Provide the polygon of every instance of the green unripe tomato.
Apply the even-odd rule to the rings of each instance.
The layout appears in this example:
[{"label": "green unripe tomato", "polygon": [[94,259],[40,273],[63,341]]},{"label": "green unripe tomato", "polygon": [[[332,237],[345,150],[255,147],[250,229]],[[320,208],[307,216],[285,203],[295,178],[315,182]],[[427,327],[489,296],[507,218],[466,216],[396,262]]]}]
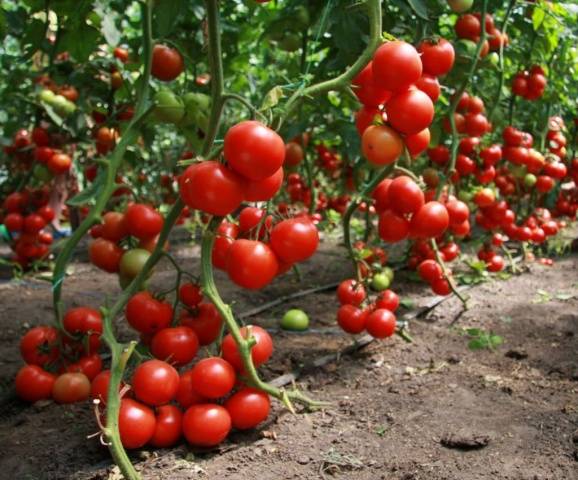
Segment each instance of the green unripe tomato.
[{"label": "green unripe tomato", "polygon": [[486,60],[492,67],[497,67],[499,64],[499,54],[496,52],[491,52],[491,53],[487,55]]},{"label": "green unripe tomato", "polygon": [[460,39],[455,45],[455,50],[456,58],[458,62],[463,63],[469,62],[473,58],[474,58],[476,53],[477,47],[476,43],[470,40],[466,39]]},{"label": "green unripe tomato", "polygon": [[211,102],[210,97],[204,94],[190,92],[183,95],[182,99],[185,110],[184,116],[179,124],[185,126],[194,125],[204,130],[207,128],[209,119],[209,111]]},{"label": "green unripe tomato", "polygon": [[33,175],[35,179],[42,183],[46,183],[52,179],[52,174],[48,168],[44,165],[40,164],[36,164],[33,169]]},{"label": "green unripe tomato", "polygon": [[381,273],[385,274],[388,278],[390,282],[393,282],[394,276],[394,270],[389,267],[384,267],[381,271]]},{"label": "green unripe tomato", "polygon": [[473,197],[473,194],[470,192],[465,190],[461,190],[458,194],[458,199],[466,203],[470,202]]},{"label": "green unripe tomato", "polygon": [[68,100],[65,101],[67,102],[63,104],[62,113],[66,116],[67,116],[75,112],[77,107],[74,103]]},{"label": "green unripe tomato", "polygon": [[39,92],[38,97],[39,100],[48,104],[51,104],[56,96],[54,92],[48,89],[43,89],[43,90]]},{"label": "green unripe tomato", "polygon": [[284,314],[281,321],[281,328],[285,330],[298,331],[303,331],[308,329],[309,325],[309,319],[306,313],[299,309],[291,309]]},{"label": "green unripe tomato", "polygon": [[453,12],[460,13],[466,12],[467,11],[471,9],[473,5],[473,0],[448,0],[448,4]]},{"label": "green unripe tomato", "polygon": [[127,251],[121,258],[120,267],[120,275],[127,278],[132,279],[138,275],[151,254],[147,249],[136,248]]},{"label": "green unripe tomato", "polygon": [[175,124],[180,122],[183,118],[185,114],[185,109],[184,104],[180,97],[169,90],[161,90],[155,94],[154,99],[155,106],[154,110],[154,114],[157,119],[162,122]]},{"label": "green unripe tomato", "polygon": [[537,180],[536,176],[533,174],[529,173],[525,175],[524,179],[524,183],[526,187],[530,188],[532,187],[536,184]]},{"label": "green unripe tomato", "polygon": [[301,39],[299,35],[295,34],[287,33],[283,38],[283,39],[279,41],[279,48],[284,51],[289,52],[293,52],[297,50],[301,47]]},{"label": "green unripe tomato", "polygon": [[64,96],[60,95],[55,95],[52,101],[50,104],[53,108],[55,110],[60,113],[64,112],[68,107],[69,102]]},{"label": "green unripe tomato", "polygon": [[381,272],[374,275],[372,279],[371,286],[373,290],[380,292],[386,290],[390,287],[391,283],[390,277],[384,272]]}]

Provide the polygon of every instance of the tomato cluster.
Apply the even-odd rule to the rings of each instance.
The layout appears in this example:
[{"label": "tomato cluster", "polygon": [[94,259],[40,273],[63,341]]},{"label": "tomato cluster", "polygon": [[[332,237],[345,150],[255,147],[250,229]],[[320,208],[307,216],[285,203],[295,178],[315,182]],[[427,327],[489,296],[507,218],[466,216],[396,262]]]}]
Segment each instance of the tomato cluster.
[{"label": "tomato cluster", "polygon": [[[101,223],[92,227],[90,234],[94,240],[89,245],[89,255],[91,262],[99,268],[109,273],[118,273],[121,285],[128,284],[140,272],[156,245],[164,222],[163,216],[155,209],[145,204],[133,203],[128,206],[124,213],[112,211],[103,215]],[[131,237],[138,241],[138,248],[125,248],[122,244],[131,245]]]},{"label": "tomato cluster", "polygon": [[512,93],[517,96],[523,97],[527,100],[535,101],[542,97],[543,94],[547,85],[547,80],[544,69],[538,65],[533,65],[528,72],[525,70],[517,73],[512,80]]},{"label": "tomato cluster", "polygon": [[88,307],[79,307],[68,310],[64,316],[62,332],[51,326],[40,326],[32,328],[21,338],[20,351],[23,359],[27,364],[19,370],[15,382],[16,393],[25,401],[32,402],[51,398],[60,403],[74,403],[88,399],[90,392],[90,382],[102,371],[102,360],[98,352],[100,347],[100,339],[103,329],[102,317],[98,311]]},{"label": "tomato cluster", "polygon": [[[457,37],[463,41],[478,44],[480,40],[482,32],[482,18],[480,13],[475,13],[471,14],[465,14],[459,17],[455,25],[455,30]],[[498,51],[509,44],[509,38],[507,34],[501,32],[495,25],[493,15],[486,13],[484,26],[487,37],[482,46],[480,56],[485,57],[491,51]]]}]

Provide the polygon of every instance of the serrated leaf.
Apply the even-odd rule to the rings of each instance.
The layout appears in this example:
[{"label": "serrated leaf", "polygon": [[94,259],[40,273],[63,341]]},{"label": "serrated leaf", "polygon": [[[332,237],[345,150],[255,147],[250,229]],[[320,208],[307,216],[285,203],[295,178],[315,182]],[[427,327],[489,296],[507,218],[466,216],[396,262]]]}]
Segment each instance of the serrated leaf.
[{"label": "serrated leaf", "polygon": [[283,90],[280,86],[276,86],[267,93],[265,97],[261,106],[260,110],[266,110],[272,108],[277,105],[284,96]]},{"label": "serrated leaf", "polygon": [[487,348],[488,344],[486,343],[488,342],[483,339],[474,339],[468,342],[468,348],[471,350],[478,350],[482,349]]},{"label": "serrated leaf", "polygon": [[88,187],[72,198],[67,201],[66,203],[71,206],[78,207],[88,204],[92,199],[97,197],[104,185],[106,176],[105,168],[99,168],[98,173],[95,179]]},{"label": "serrated leaf", "polygon": [[416,13],[416,15],[425,20],[429,20],[428,14],[428,10],[423,0],[407,0],[407,2],[415,13]]}]

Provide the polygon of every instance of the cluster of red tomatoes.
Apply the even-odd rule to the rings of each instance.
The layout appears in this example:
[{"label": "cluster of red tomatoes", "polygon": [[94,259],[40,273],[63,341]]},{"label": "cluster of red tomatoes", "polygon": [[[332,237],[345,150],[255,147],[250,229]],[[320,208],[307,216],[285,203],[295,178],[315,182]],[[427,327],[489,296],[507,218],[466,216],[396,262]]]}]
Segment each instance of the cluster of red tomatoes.
[{"label": "cluster of red tomatoes", "polygon": [[218,228],[212,252],[212,262],[215,267],[226,271],[233,282],[241,287],[249,289],[260,289],[269,284],[275,277],[288,271],[294,264],[305,261],[315,253],[319,242],[318,230],[307,214],[277,221],[263,209],[255,207],[246,207],[239,213],[238,224],[224,220]]},{"label": "cluster of red tomatoes", "polygon": [[364,284],[353,279],[346,279],[339,284],[337,291],[337,295],[340,305],[337,314],[337,324],[346,332],[352,334],[358,334],[365,331],[375,338],[382,339],[392,336],[396,329],[396,318],[394,313],[399,305],[399,297],[391,290],[380,291],[372,301],[368,295]]},{"label": "cluster of red tomatoes", "polygon": [[[482,20],[480,12],[472,14],[465,14],[459,17],[455,25],[455,31],[458,38],[476,43],[479,43],[482,33]],[[509,37],[496,28],[492,14],[487,13],[485,17],[485,31],[488,37],[482,46],[480,56],[485,57],[491,51],[498,51],[504,46],[509,45]]]},{"label": "cluster of red tomatoes", "polygon": [[[89,255],[91,262],[99,268],[109,273],[119,273],[120,285],[125,285],[138,275],[157,243],[159,234],[164,224],[164,218],[157,210],[145,204],[133,203],[128,206],[124,213],[112,211],[103,215],[101,224],[93,226],[90,233],[94,240],[89,244]],[[134,248],[133,238],[138,241],[138,246]]]},{"label": "cluster of red tomatoes", "polygon": [[362,150],[365,157],[372,165],[381,166],[390,164],[398,159],[406,146],[410,155],[416,156],[426,149],[430,141],[429,127],[434,117],[434,102],[439,97],[440,87],[436,77],[448,73],[453,66],[455,54],[452,45],[447,41],[442,39],[436,42],[427,40],[419,44],[419,51],[406,42],[398,41],[387,42],[378,48],[372,60],[353,81],[354,92],[364,106],[356,115],[356,126],[362,138]]},{"label": "cluster of red tomatoes", "polygon": [[6,197],[3,203],[3,223],[6,229],[10,234],[13,241],[11,246],[15,253],[14,261],[24,267],[28,266],[31,262],[46,257],[49,253],[49,247],[53,241],[53,236],[46,228],[55,218],[55,211],[48,206],[48,196],[44,188],[36,191],[25,190],[21,192],[13,192]]},{"label": "cluster of red tomatoes", "polygon": [[433,200],[427,202],[424,193],[419,185],[409,177],[403,175],[393,179],[386,179],[379,183],[371,195],[375,201],[375,208],[379,216],[378,230],[380,238],[384,241],[390,243],[398,242],[407,238],[422,239],[428,239],[440,237],[448,228],[450,224],[450,218],[447,207],[440,202]]},{"label": "cluster of red tomatoes", "polygon": [[528,72],[525,70],[517,73],[512,80],[512,93],[517,96],[519,96],[531,101],[541,99],[547,85],[547,80],[544,69],[538,65],[533,65]]},{"label": "cluster of red tomatoes", "polygon": [[[471,96],[465,91],[457,104],[456,112],[454,114],[454,120],[457,132],[461,134],[466,134],[472,137],[480,137],[492,130],[492,126],[485,115],[485,106],[483,100],[479,97],[475,96]],[[447,133],[452,133],[450,121],[447,117],[444,121],[444,128]]]},{"label": "cluster of red tomatoes", "polygon": [[450,294],[452,290],[450,285],[449,272],[444,272],[442,267],[435,259],[425,259],[417,266],[417,271],[421,279],[428,283],[435,294],[445,296]]},{"label": "cluster of red tomatoes", "polygon": [[24,400],[31,402],[52,398],[59,403],[71,403],[83,401],[89,398],[92,380],[102,371],[102,359],[98,353],[103,326],[102,317],[98,311],[87,307],[78,307],[68,310],[63,319],[63,328],[62,332],[51,326],[40,326],[32,328],[22,338],[20,344],[21,355],[26,365],[19,370],[15,380],[16,393]]}]

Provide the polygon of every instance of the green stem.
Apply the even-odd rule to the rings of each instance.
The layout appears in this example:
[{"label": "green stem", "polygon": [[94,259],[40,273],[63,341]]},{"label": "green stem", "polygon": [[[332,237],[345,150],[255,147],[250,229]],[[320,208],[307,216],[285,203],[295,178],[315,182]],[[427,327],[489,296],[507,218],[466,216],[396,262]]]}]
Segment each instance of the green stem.
[{"label": "green stem", "polygon": [[367,46],[358,58],[355,63],[342,74],[334,78],[308,87],[300,88],[294,92],[287,102],[283,112],[276,125],[276,130],[280,129],[284,122],[293,112],[296,107],[304,98],[311,97],[347,87],[361,70],[368,64],[377,48],[381,44],[382,28],[382,23],[381,0],[368,0],[366,4],[368,11],[368,15],[370,27],[370,38]]}]

